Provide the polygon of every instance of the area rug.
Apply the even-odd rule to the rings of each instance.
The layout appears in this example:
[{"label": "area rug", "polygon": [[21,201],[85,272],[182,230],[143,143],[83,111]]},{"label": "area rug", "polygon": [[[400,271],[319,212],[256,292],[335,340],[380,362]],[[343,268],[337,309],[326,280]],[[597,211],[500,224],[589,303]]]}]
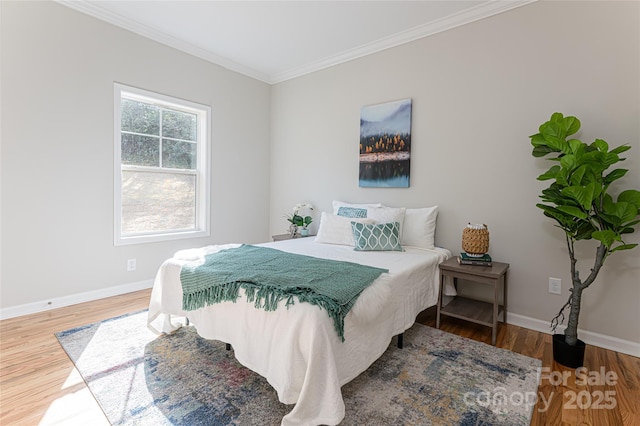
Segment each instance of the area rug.
[{"label": "area rug", "polygon": [[[112,425],[182,425],[279,425],[281,420],[294,406],[279,403],[276,393],[264,378],[239,364],[224,343],[201,339],[192,327],[184,327],[170,335],[156,336],[146,328],[146,310],[57,333],[56,337],[75,365]],[[398,349],[393,341],[382,357],[365,372],[342,388],[346,411],[342,425],[529,425],[539,382],[541,361],[415,323],[404,335],[404,349]]]}]

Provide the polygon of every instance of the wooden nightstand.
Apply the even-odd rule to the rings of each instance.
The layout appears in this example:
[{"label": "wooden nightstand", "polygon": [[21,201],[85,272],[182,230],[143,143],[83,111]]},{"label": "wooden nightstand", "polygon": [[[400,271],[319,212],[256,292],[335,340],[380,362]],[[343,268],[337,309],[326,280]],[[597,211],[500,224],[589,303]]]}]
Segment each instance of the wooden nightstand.
[{"label": "wooden nightstand", "polygon": [[301,238],[305,238],[309,236],[303,236],[299,234],[297,234],[293,237],[289,236],[291,235],[287,233],[285,234],[283,234],[273,235],[272,238],[274,242],[279,241],[288,240],[294,238],[296,239]]},{"label": "wooden nightstand", "polygon": [[[482,266],[461,265],[457,262],[459,257],[455,256],[440,264],[440,285],[437,309],[436,328],[440,327],[441,315],[453,317],[492,327],[492,345],[496,344],[498,314],[503,313],[503,322],[506,322],[507,308],[507,272],[510,265],[506,263],[492,262],[492,267]],[[464,297],[456,296],[447,306],[442,306],[443,293],[446,277],[452,277],[455,286],[459,278],[470,282],[489,285],[493,287],[493,302],[485,302]],[[500,286],[503,290],[503,305],[499,305],[499,298]]]}]

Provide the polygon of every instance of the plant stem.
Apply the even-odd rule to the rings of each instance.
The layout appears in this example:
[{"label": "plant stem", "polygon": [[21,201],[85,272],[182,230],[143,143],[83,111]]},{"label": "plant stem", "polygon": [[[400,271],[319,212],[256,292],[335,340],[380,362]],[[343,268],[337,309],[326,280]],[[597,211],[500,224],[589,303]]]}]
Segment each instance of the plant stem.
[{"label": "plant stem", "polygon": [[575,346],[577,342],[577,330],[578,322],[580,311],[580,307],[581,299],[583,288],[574,286],[570,299],[571,305],[567,327],[565,330],[565,342],[571,346]]},{"label": "plant stem", "polygon": [[[575,346],[578,340],[577,335],[578,323],[580,311],[582,291],[592,284],[595,280],[604,262],[607,251],[605,244],[600,244],[596,251],[596,256],[593,267],[588,277],[582,282],[579,277],[579,271],[575,268],[576,262],[573,250],[572,239],[569,250],[571,261],[571,270],[573,287],[571,290],[571,295],[568,303],[570,304],[570,311],[567,324],[565,331],[565,340],[568,345]],[[566,303],[561,312],[566,307]]]}]

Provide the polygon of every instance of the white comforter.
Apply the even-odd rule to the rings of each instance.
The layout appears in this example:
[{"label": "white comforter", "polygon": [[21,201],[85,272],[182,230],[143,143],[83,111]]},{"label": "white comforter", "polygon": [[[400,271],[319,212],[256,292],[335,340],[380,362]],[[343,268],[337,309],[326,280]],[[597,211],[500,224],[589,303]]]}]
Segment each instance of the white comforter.
[{"label": "white comforter", "polygon": [[202,337],[230,343],[239,362],[266,378],[276,391],[281,402],[296,405],[282,420],[282,425],[336,425],[344,418],[345,410],[340,387],[355,378],[384,353],[393,336],[403,332],[413,324],[418,313],[436,303],[438,294],[439,272],[437,265],[452,255],[447,249],[428,250],[409,248],[404,252],[355,252],[352,247],[316,243],[313,238],[302,238],[261,245],[289,252],[330,259],[342,260],[389,269],[362,293],[351,312],[345,318],[345,342],[340,341],[332,321],[324,310],[310,304],[298,303],[286,309],[283,301],[277,311],[269,312],[256,308],[242,296],[235,303],[225,302],[189,312],[182,310],[182,290],[179,276],[181,267],[185,262],[204,261],[204,254],[239,245],[210,246],[199,249],[181,251],[162,265],[157,274],[151,296],[148,321],[149,327],[156,332],[172,332],[177,326],[171,323],[171,315],[188,317]]}]

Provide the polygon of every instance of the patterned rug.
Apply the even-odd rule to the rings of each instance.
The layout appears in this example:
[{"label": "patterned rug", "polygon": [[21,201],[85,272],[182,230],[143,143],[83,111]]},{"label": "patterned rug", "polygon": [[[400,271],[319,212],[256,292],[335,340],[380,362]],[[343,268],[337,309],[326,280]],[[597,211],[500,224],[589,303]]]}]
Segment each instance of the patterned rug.
[{"label": "patterned rug", "polygon": [[[224,343],[201,339],[192,327],[183,327],[172,335],[156,336],[146,328],[146,310],[57,333],[57,337],[113,425],[279,425],[281,418],[294,407],[280,403],[275,392],[265,379],[239,364]],[[384,354],[365,372],[342,388],[346,411],[342,425],[529,425],[537,394],[541,361],[424,326],[416,324],[405,333],[403,350],[395,347],[395,339]]]}]

